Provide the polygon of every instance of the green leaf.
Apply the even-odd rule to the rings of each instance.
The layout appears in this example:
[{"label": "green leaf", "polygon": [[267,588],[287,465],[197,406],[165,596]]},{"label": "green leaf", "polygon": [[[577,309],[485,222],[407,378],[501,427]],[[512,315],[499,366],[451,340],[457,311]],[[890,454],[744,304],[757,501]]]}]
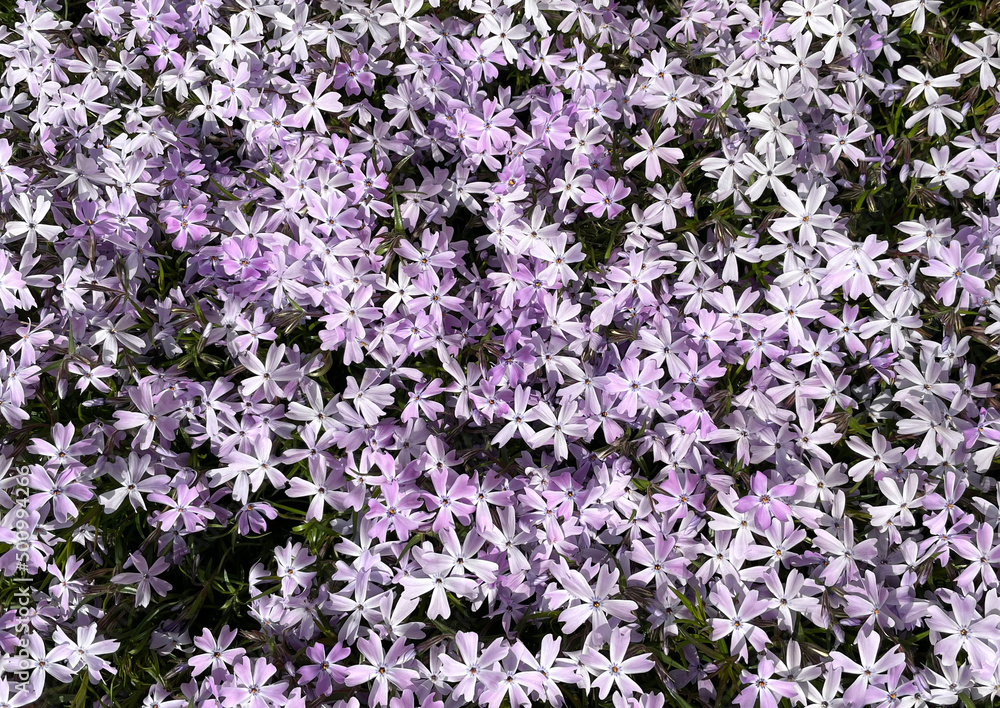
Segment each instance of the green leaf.
[{"label": "green leaf", "polygon": [[403,222],[402,223],[401,211],[399,207],[397,193],[394,191],[392,196],[393,200],[394,226],[397,233],[402,234],[404,233]]},{"label": "green leaf", "polygon": [[704,622],[704,617],[694,603],[676,588],[670,585],[670,589],[684,605],[687,610],[700,622]]}]

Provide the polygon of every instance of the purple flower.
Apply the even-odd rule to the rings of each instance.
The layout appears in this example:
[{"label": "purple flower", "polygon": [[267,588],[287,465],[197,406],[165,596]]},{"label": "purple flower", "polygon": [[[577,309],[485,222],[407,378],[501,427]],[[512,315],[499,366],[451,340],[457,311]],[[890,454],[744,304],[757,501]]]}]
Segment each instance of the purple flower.
[{"label": "purple flower", "polygon": [[194,639],[194,645],[204,653],[193,656],[187,660],[193,670],[193,675],[197,676],[210,669],[223,669],[236,663],[246,651],[240,647],[229,649],[238,632],[226,626],[220,630],[218,639],[215,639],[209,629],[204,629],[201,635]]},{"label": "purple flower", "polygon": [[317,694],[326,696],[332,693],[334,683],[342,684],[346,677],[346,669],[340,662],[350,654],[349,650],[338,643],[328,650],[321,644],[317,643],[308,648],[306,652],[307,657],[315,663],[301,668],[298,673],[302,681],[308,683],[315,682]]},{"label": "purple flower", "polygon": [[967,303],[970,295],[980,297],[988,295],[984,279],[978,276],[978,266],[986,259],[983,253],[971,252],[963,256],[960,242],[952,240],[946,249],[941,249],[928,267],[922,269],[922,273],[943,280],[937,291],[936,296],[944,305],[951,305],[956,301],[956,288],[961,287],[963,292],[958,304]]},{"label": "purple flower", "polygon": [[235,686],[222,688],[223,704],[228,708],[238,706],[250,708],[269,708],[276,703],[283,703],[286,699],[287,682],[268,683],[277,672],[277,668],[273,666],[264,658],[259,658],[253,661],[244,656],[234,667]]},{"label": "purple flower", "polygon": [[752,674],[746,671],[742,672],[741,679],[745,684],[750,684],[736,697],[736,703],[742,708],[750,708],[759,702],[760,708],[776,708],[781,698],[794,698],[797,694],[794,682],[772,678],[775,672],[774,662],[766,658],[760,661],[756,674]]},{"label": "purple flower", "polygon": [[584,666],[598,677],[592,681],[592,686],[598,690],[600,698],[605,698],[613,687],[617,693],[627,698],[642,690],[629,674],[641,674],[651,670],[655,664],[649,658],[652,654],[646,653],[625,658],[630,645],[630,631],[626,628],[619,628],[611,631],[609,655],[605,655],[588,648],[584,650],[583,658]]},{"label": "purple flower", "polygon": [[152,595],[151,591],[155,591],[158,595],[165,596],[173,585],[157,577],[171,566],[162,558],[158,558],[150,567],[140,554],[131,554],[124,567],[133,567],[136,572],[119,573],[111,578],[111,582],[122,585],[136,585],[135,598],[136,606],[144,607],[148,606]]},{"label": "purple flower", "polygon": [[172,395],[159,394],[155,398],[149,385],[143,385],[128,394],[139,412],[118,411],[114,413],[116,420],[115,427],[120,430],[128,430],[139,428],[135,438],[136,445],[141,449],[148,449],[152,444],[154,438],[157,434],[165,441],[172,441],[179,426],[179,421],[170,415],[180,406]]},{"label": "purple flower", "polygon": [[618,203],[631,193],[631,189],[619,181],[612,178],[595,180],[595,187],[585,189],[581,196],[583,203],[590,204],[586,212],[596,217],[601,217],[606,214],[608,219],[612,219],[622,212],[625,208]]},{"label": "purple flower", "polygon": [[57,647],[49,655],[50,660],[57,662],[65,660],[71,671],[76,671],[86,667],[90,683],[101,683],[103,671],[117,675],[117,670],[100,656],[115,652],[120,646],[119,641],[102,639],[98,640],[97,625],[92,623],[76,628],[76,640],[72,639],[58,626],[52,635]]},{"label": "purple flower", "polygon": [[753,620],[763,614],[768,608],[767,603],[759,599],[757,591],[753,590],[744,597],[739,608],[735,606],[733,599],[726,591],[712,593],[710,599],[724,617],[711,619],[713,641],[729,636],[731,637],[731,651],[746,660],[748,653],[748,644],[758,651],[762,651],[767,643],[767,636],[763,629],[753,624]]},{"label": "purple flower", "polygon": [[605,566],[601,566],[594,586],[578,571],[571,569],[564,563],[557,572],[557,577],[563,589],[552,598],[560,605],[569,600],[572,604],[560,613],[558,618],[563,624],[563,629],[566,633],[574,631],[588,620],[595,631],[608,625],[610,617],[627,621],[632,619],[638,606],[631,600],[613,599],[617,592],[618,571],[609,572]]}]

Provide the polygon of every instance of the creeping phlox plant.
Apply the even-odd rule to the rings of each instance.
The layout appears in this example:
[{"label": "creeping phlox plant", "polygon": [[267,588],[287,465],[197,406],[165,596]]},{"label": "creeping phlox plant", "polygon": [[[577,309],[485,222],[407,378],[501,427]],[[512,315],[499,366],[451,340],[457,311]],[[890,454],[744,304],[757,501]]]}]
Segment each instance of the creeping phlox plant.
[{"label": "creeping phlox plant", "polygon": [[810,706],[836,708],[972,705],[1000,695],[1000,509],[993,461],[1000,456],[1000,222],[999,3],[995,0],[622,0],[21,0],[0,10],[0,599],[0,707],[337,708]]}]

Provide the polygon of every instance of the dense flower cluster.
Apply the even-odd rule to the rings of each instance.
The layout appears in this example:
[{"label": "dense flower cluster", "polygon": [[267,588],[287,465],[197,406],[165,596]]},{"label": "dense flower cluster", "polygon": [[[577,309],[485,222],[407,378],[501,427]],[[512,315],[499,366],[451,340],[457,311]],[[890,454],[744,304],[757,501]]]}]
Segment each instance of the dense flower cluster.
[{"label": "dense flower cluster", "polygon": [[0,618],[0,704],[173,708],[415,708],[561,706],[942,706],[1000,696],[1000,503],[990,470],[1000,451],[1000,276],[1000,149],[998,4],[968,0],[686,0],[670,3],[623,0],[88,0],[21,0],[0,35],[0,407],[5,435],[0,452],[0,595],[31,591]]}]

